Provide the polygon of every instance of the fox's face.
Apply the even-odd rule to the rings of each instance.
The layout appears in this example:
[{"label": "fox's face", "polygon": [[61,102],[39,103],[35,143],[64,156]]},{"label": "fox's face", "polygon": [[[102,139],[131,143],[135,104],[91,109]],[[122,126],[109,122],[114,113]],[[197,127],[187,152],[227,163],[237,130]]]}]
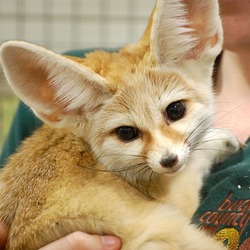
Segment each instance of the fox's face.
[{"label": "fox's face", "polygon": [[212,111],[212,93],[209,87],[197,89],[197,85],[191,79],[187,79],[178,72],[173,70],[164,71],[157,69],[142,70],[138,69],[137,71],[124,77],[123,84],[118,84],[119,88],[116,91],[114,95],[110,98],[90,117],[86,127],[87,135],[87,140],[90,144],[98,160],[108,169],[112,171],[136,173],[147,178],[152,172],[172,174],[182,169],[189,160],[190,155],[201,142],[207,130],[211,125]]}]

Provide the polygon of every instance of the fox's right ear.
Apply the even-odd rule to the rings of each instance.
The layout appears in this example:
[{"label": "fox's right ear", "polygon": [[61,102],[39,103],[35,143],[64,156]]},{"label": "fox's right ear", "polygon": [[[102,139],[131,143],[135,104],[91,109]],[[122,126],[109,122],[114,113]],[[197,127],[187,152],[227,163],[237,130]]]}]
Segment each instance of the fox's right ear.
[{"label": "fox's right ear", "polygon": [[0,57],[3,69],[7,79],[11,87],[20,99],[24,101],[27,105],[31,107],[35,114],[42,120],[50,125],[57,127],[66,127],[77,126],[76,122],[84,121],[86,113],[103,104],[104,101],[111,96],[108,88],[106,79],[97,74],[90,69],[69,59],[38,46],[26,42],[10,41],[3,44],[0,48]]},{"label": "fox's right ear", "polygon": [[164,67],[180,66],[183,67],[193,65],[192,70],[200,71],[203,76],[210,79],[212,72],[212,66],[217,55],[221,52],[223,39],[223,35],[221,22],[219,14],[218,0],[157,0],[155,8],[151,16],[148,27],[143,37],[141,42],[145,42],[150,45],[150,50],[151,56],[159,67]]}]

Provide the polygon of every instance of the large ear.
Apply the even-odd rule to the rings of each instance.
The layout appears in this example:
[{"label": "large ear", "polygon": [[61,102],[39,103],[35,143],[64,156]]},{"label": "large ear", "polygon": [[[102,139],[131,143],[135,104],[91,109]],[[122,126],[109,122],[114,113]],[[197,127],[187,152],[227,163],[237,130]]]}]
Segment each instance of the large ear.
[{"label": "large ear", "polygon": [[26,104],[32,108],[36,115],[48,124],[58,127],[64,127],[71,126],[74,121],[87,112],[102,104],[110,94],[107,87],[106,80],[88,68],[74,61],[35,45],[24,42],[10,41],[3,44],[0,49],[0,56],[3,69],[9,83],[14,91]]},{"label": "large ear", "polygon": [[153,15],[150,36],[150,46],[152,57],[155,59],[158,66],[171,66],[182,65],[191,61],[197,61],[196,70],[199,70],[199,65],[203,63],[202,67],[212,67],[215,57],[220,53],[223,40],[222,28],[219,13],[219,9],[217,0],[158,0]]}]

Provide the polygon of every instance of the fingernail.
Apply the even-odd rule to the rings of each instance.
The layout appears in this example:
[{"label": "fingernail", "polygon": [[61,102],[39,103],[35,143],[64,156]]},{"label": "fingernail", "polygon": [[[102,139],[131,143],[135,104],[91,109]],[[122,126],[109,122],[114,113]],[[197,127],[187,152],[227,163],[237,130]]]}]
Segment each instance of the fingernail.
[{"label": "fingernail", "polygon": [[102,243],[104,247],[104,249],[110,250],[114,249],[118,249],[119,243],[119,239],[115,237],[111,236],[102,236],[101,239]]}]

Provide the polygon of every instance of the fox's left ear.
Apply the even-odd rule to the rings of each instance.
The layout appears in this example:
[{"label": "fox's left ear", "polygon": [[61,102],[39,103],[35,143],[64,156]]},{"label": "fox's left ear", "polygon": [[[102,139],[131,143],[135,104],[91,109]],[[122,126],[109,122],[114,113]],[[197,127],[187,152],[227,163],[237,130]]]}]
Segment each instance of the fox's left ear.
[{"label": "fox's left ear", "polygon": [[0,58],[4,72],[11,87],[20,99],[28,105],[41,120],[50,125],[56,127],[68,127],[77,126],[85,121],[88,113],[99,107],[111,96],[106,79],[96,73],[89,68],[72,60],[38,46],[29,43],[16,41],[10,41],[4,43],[0,48]]},{"label": "fox's left ear", "polygon": [[[212,67],[214,60],[221,50],[222,49],[223,35],[221,22],[219,14],[219,8],[217,0],[158,0],[152,17],[152,23],[150,35],[150,48],[152,57],[156,60],[157,65],[162,67],[169,66],[193,67],[196,71],[202,70],[202,73],[211,76],[212,72]],[[209,72],[203,72],[207,70]]]}]

